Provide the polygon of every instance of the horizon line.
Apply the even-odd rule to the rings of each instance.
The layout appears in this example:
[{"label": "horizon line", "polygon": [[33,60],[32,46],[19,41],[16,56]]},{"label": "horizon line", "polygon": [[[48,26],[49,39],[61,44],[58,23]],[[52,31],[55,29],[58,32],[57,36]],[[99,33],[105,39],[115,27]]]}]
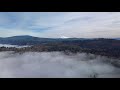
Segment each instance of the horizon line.
[{"label": "horizon line", "polygon": [[[49,37],[40,37],[32,35],[15,35],[13,36],[1,37],[0,38],[6,38],[18,36],[28,36],[41,38],[51,38]],[[115,38],[113,37],[94,37],[93,39],[99,38],[103,38],[108,39]],[[70,38],[83,38],[92,39],[90,37],[67,37]],[[55,37],[58,38],[63,38],[61,37]],[[120,37],[114,37],[116,38],[120,38]],[[65,39],[67,39],[66,37]]]}]

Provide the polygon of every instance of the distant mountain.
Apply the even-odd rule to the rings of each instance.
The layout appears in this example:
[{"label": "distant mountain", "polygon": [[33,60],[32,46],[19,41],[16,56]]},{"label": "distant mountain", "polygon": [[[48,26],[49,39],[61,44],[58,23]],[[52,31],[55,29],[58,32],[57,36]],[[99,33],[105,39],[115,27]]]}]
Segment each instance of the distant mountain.
[{"label": "distant mountain", "polygon": [[59,38],[66,39],[71,37],[62,36]]},{"label": "distant mountain", "polygon": [[69,40],[91,40],[87,38],[81,38],[71,37],[61,36],[60,39]]},{"label": "distant mountain", "polygon": [[27,39],[34,38],[38,38],[36,37],[35,37],[27,35],[20,35],[22,36],[18,36],[6,37],[9,39]]},{"label": "distant mountain", "polygon": [[20,45],[18,46],[23,45],[33,45],[46,44],[55,42],[56,43],[62,43],[60,42],[65,43],[74,43],[82,41],[95,40],[97,39],[93,38],[95,39],[89,38],[65,38],[67,37],[63,38],[43,38],[37,37],[26,35],[22,35],[20,36],[16,36],[8,37],[4,38],[0,37],[0,44],[5,44],[16,45]]},{"label": "distant mountain", "polygon": [[0,44],[5,44],[18,45],[31,45],[38,44],[46,42],[54,41],[54,39],[47,38],[43,38],[35,37],[27,35],[23,35],[19,36],[16,36],[4,38],[0,38]]},{"label": "distant mountain", "polygon": [[3,40],[7,40],[10,41],[13,40],[11,41],[24,40],[28,40],[26,41],[31,40],[38,40],[40,38],[29,36],[25,35],[23,36],[16,36],[4,38]]},{"label": "distant mountain", "polygon": [[87,40],[83,38],[45,38],[35,37],[27,35],[22,35],[20,36],[15,36],[3,38],[0,38],[0,44],[5,44],[18,45],[32,45],[41,44],[42,43],[43,44],[44,43],[57,42],[71,41],[76,40]]}]

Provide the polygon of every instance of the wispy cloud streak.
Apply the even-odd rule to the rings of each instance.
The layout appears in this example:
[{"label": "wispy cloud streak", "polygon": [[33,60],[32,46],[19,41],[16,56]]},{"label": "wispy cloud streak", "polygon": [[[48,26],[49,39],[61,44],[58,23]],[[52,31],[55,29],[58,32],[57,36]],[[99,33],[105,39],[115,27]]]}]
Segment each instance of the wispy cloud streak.
[{"label": "wispy cloud streak", "polygon": [[[98,33],[99,35],[99,37],[117,37],[119,36],[120,22],[120,13],[118,12],[112,12],[114,13],[106,12],[0,12],[0,35],[1,37],[5,37],[14,35],[22,35],[20,34],[29,35],[27,34],[40,37],[53,37],[51,38],[57,37],[61,37],[61,35],[71,37],[90,37],[88,38],[98,37]],[[106,32],[110,33],[105,36]]]}]

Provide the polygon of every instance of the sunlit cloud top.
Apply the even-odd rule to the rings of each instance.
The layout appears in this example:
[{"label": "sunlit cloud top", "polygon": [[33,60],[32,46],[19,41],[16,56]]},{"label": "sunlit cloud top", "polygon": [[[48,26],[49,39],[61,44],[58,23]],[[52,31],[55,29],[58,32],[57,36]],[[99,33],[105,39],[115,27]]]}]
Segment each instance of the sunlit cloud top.
[{"label": "sunlit cloud top", "polygon": [[95,38],[93,37],[100,38],[109,38],[120,37],[120,13],[118,12],[0,12],[0,37],[6,37],[20,35],[30,35],[39,37],[58,38],[62,36],[69,37],[88,38]]}]

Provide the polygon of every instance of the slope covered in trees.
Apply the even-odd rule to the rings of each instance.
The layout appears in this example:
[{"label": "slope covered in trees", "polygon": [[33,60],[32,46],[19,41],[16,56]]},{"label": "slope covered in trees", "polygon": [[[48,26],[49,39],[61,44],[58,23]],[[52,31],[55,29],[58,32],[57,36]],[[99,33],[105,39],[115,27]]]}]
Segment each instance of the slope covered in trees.
[{"label": "slope covered in trees", "polygon": [[59,40],[47,42],[48,41],[44,41],[44,43],[42,43],[36,44],[33,42],[35,45],[34,45],[30,47],[17,48],[13,47],[0,47],[0,51],[8,51],[23,52],[29,52],[27,51],[36,52],[40,52],[47,51],[45,52],[57,51],[70,52],[74,53],[81,52],[91,53],[94,54],[101,55],[109,57],[120,58],[120,40],[106,39],[101,38],[101,39],[85,40],[65,40],[67,39],[63,40],[59,41]]}]

